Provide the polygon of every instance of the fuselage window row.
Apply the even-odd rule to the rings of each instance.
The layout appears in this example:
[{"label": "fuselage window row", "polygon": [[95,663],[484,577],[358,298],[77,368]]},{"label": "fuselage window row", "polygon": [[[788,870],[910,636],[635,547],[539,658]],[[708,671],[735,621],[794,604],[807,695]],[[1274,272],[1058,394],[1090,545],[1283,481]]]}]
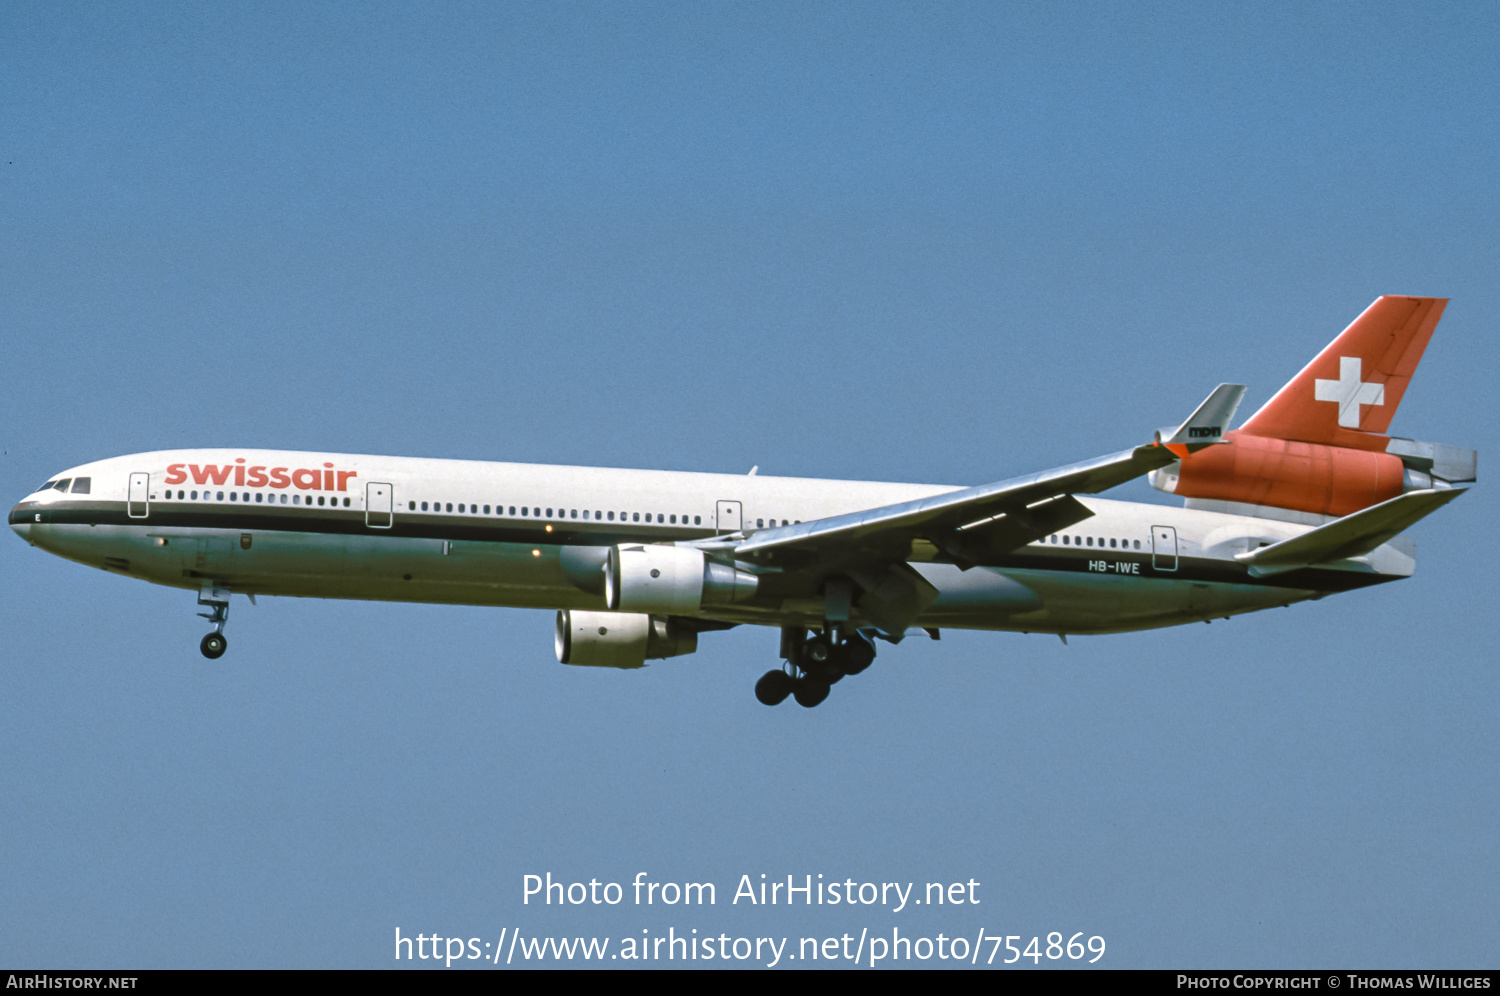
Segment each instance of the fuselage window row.
[{"label": "fuselage window row", "polygon": [[[550,508],[523,506],[518,510],[517,506],[494,505],[493,514],[534,518],[606,521],[615,522],[617,515],[615,511]],[[688,524],[690,519],[693,525],[702,525],[701,515],[691,517],[687,514],[647,513],[621,511],[617,514],[620,522],[638,522],[664,524]],[[454,503],[446,502],[408,500],[408,511],[455,512]],[[481,514],[481,505],[468,503],[458,503],[456,512],[466,514]],[[492,505],[482,505],[482,515],[492,514]]]},{"label": "fuselage window row", "polygon": [[[201,501],[225,501],[249,503],[306,505],[310,506],[314,504],[313,496],[274,494],[244,492],[227,492],[219,492],[202,491]],[[351,498],[318,496],[316,502],[317,506],[351,508]],[[177,500],[200,501],[200,494],[197,490],[189,491],[179,490],[174,494],[169,490],[163,493],[163,500]]]},{"label": "fuselage window row", "polygon": [[[1050,539],[1050,545],[1065,545],[1123,549],[1142,549],[1141,541],[1124,539],[1087,536],[1083,537],[1072,537],[1068,534],[1051,534]],[[1034,541],[1044,545],[1048,543],[1048,538]]]}]

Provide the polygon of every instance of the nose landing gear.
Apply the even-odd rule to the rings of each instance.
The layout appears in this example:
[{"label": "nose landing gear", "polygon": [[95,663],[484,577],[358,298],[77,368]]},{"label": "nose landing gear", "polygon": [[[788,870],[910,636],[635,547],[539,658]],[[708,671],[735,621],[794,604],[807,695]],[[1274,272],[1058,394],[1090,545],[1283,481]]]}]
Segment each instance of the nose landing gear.
[{"label": "nose landing gear", "polygon": [[805,708],[812,708],[828,698],[832,685],[844,677],[864,671],[876,657],[875,647],[864,634],[854,631],[842,639],[837,627],[830,627],[827,631],[809,635],[808,630],[787,626],[783,631],[782,653],[786,661],[785,668],[766,672],[755,685],[756,698],[766,706],[778,705],[790,696]]},{"label": "nose landing gear", "polygon": [[207,619],[215,627],[214,631],[204,636],[200,644],[200,650],[204,657],[214,661],[223,655],[227,648],[227,639],[222,632],[227,622],[230,592],[228,589],[205,586],[200,591],[197,604],[209,607],[211,611],[198,613],[200,617]]}]

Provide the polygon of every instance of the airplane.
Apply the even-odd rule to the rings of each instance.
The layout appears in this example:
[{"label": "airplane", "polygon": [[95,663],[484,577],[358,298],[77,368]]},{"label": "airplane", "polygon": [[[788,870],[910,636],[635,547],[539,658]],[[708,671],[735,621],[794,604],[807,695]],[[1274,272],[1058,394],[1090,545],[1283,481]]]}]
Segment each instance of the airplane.
[{"label": "airplane", "polygon": [[[871,666],[878,641],[896,644],[911,630],[939,638],[942,627],[1071,635],[1132,631],[1234,616],[1411,576],[1416,552],[1402,531],[1461,494],[1477,479],[1475,451],[1386,435],[1447,299],[1383,295],[1238,429],[1228,429],[1246,388],[1221,383],[1186,420],[1120,452],[1034,474],[970,487],[540,465],[248,449],[187,449],[136,454],[86,463],[58,473],[13,508],[8,523],[23,540],[53,554],[126,576],[195,592],[212,629],[199,646],[209,660],[222,656],[231,593],[556,609],[555,654],[563,664],[625,668],[696,652],[701,634],[745,624],[779,628],[781,665],[755,683],[758,701],[817,706],[836,682]],[[1183,507],[1116,501],[1093,496],[1144,474],[1158,490],[1183,498]]]}]

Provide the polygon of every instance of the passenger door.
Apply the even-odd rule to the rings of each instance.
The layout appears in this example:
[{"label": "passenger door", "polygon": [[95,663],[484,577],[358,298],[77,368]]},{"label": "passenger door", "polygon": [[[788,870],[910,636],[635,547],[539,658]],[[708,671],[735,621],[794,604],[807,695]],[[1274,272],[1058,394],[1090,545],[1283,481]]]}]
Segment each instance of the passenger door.
[{"label": "passenger door", "polygon": [[145,472],[134,472],[129,475],[127,510],[128,518],[147,518],[149,514],[149,474]]},{"label": "passenger door", "polygon": [[371,482],[367,484],[366,507],[366,524],[368,528],[379,529],[391,528],[393,521],[393,487],[388,483]]},{"label": "passenger door", "polygon": [[1153,550],[1152,565],[1154,569],[1162,571],[1176,571],[1178,567],[1177,539],[1174,527],[1156,525],[1152,527],[1152,546]]},{"label": "passenger door", "polygon": [[721,534],[741,531],[742,523],[742,509],[741,502],[737,501],[720,500],[716,504],[716,531]]}]

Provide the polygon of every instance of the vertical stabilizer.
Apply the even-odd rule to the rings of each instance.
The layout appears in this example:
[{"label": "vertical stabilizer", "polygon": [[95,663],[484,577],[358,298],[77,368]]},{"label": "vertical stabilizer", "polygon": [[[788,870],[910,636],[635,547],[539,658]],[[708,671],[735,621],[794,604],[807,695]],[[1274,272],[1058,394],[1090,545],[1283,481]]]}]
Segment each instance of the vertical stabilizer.
[{"label": "vertical stabilizer", "polygon": [[1447,299],[1387,295],[1377,299],[1328,346],[1241,427],[1240,432],[1257,436],[1370,450],[1385,450],[1389,425],[1447,303]]}]

